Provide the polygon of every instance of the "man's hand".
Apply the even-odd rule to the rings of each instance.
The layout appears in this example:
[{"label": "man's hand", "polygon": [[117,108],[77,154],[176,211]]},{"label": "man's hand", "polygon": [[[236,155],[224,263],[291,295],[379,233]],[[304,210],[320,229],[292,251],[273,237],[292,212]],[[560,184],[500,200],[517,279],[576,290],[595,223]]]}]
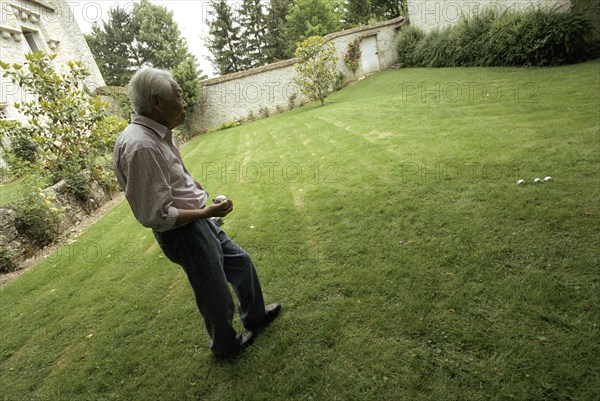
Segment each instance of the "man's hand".
[{"label": "man's hand", "polygon": [[211,205],[206,208],[206,210],[208,217],[224,217],[232,211],[233,211],[233,202],[229,199],[228,199],[220,203]]},{"label": "man's hand", "polygon": [[182,209],[178,209],[178,217],[176,223],[176,227],[190,222],[195,220],[208,218],[213,217],[224,217],[228,214],[233,210],[233,204],[231,200],[226,200],[226,201],[208,206],[202,209],[192,210]]}]

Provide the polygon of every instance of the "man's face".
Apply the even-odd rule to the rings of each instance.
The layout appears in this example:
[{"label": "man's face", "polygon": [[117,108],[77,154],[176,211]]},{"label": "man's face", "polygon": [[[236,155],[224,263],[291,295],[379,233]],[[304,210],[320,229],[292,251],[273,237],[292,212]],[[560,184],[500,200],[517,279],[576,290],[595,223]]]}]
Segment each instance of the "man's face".
[{"label": "man's face", "polygon": [[174,85],[171,97],[164,99],[158,99],[158,103],[156,107],[157,110],[160,114],[162,121],[159,121],[168,128],[172,129],[178,126],[184,121],[186,114],[184,110],[187,105],[182,96],[182,90],[178,85]]}]

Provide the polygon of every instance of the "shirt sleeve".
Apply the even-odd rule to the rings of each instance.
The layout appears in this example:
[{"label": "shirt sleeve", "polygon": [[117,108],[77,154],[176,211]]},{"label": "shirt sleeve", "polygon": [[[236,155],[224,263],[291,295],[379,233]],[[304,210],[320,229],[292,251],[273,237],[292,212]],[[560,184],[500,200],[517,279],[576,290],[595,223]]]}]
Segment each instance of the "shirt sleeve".
[{"label": "shirt sleeve", "polygon": [[167,231],[174,228],[178,215],[177,209],[172,206],[173,199],[168,175],[170,171],[169,167],[159,151],[151,147],[141,147],[134,150],[119,161],[121,170],[125,183],[123,190],[135,217],[142,225],[160,232]]}]

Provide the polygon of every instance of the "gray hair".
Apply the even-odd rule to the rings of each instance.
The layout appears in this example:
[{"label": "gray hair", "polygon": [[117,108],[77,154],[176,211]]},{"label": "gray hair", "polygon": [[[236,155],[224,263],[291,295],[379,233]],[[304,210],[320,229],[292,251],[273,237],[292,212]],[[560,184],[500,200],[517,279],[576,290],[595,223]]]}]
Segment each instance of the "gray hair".
[{"label": "gray hair", "polygon": [[155,68],[143,67],[135,73],[129,82],[128,87],[128,94],[133,111],[137,114],[148,114],[152,112],[153,105],[152,102],[152,96],[157,96],[163,99],[169,98],[173,93],[174,87],[178,87],[177,83],[173,78],[171,73],[167,71]]}]

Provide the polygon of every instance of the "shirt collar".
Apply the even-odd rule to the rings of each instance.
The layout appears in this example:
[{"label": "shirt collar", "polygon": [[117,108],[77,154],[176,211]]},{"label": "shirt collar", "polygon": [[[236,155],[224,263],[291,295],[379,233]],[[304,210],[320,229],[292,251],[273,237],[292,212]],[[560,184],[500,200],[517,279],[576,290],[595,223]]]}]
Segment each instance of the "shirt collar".
[{"label": "shirt collar", "polygon": [[131,114],[131,123],[144,126],[154,131],[164,140],[167,135],[171,134],[171,130],[165,126],[145,116],[136,114]]}]

